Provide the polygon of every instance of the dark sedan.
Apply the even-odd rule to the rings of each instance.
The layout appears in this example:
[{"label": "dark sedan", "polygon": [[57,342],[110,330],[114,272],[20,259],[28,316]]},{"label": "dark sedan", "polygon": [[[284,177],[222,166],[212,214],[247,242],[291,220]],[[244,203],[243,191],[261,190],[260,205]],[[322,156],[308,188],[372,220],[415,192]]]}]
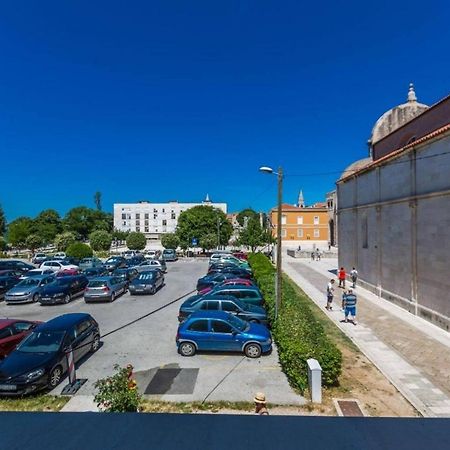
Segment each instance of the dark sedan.
[{"label": "dark sedan", "polygon": [[99,267],[89,268],[84,270],[83,273],[89,280],[93,278],[109,275],[109,271],[103,266]]},{"label": "dark sedan", "polygon": [[0,319],[0,359],[6,357],[40,322],[29,321],[17,319]]},{"label": "dark sedan", "polygon": [[211,288],[219,284],[228,279],[232,279],[237,277],[231,273],[218,272],[213,274],[205,276],[197,280],[197,286],[196,288],[198,292],[206,288]]},{"label": "dark sedan", "polygon": [[81,313],[74,313],[60,316],[37,326],[0,365],[0,395],[7,396],[19,396],[34,393],[47,388],[53,389],[60,383],[68,368],[67,359],[67,354],[72,348],[74,364],[89,352],[94,352],[100,347],[100,332],[98,324],[89,314]]},{"label": "dark sedan", "polygon": [[131,295],[140,294],[155,294],[158,289],[164,285],[164,276],[162,272],[158,270],[151,270],[144,272],[140,273],[130,284],[129,289]]},{"label": "dark sedan", "polygon": [[59,277],[52,283],[44,287],[41,291],[39,299],[40,305],[45,305],[61,303],[68,303],[76,297],[84,294],[84,291],[89,281],[85,275],[77,275],[73,276],[69,276]]},{"label": "dark sedan", "polygon": [[111,275],[119,278],[123,281],[125,281],[127,286],[137,277],[139,273],[136,269],[132,267],[128,267],[128,268],[115,269]]},{"label": "dark sedan", "polygon": [[0,270],[17,270],[22,272],[26,272],[35,268],[36,267],[32,265],[19,260],[0,260]]},{"label": "dark sedan", "polygon": [[5,271],[4,273],[0,274],[0,300],[4,299],[5,295],[5,293],[21,281],[20,278],[15,272]]},{"label": "dark sedan", "polygon": [[213,266],[208,270],[208,275],[211,275],[217,273],[226,273],[234,275],[236,278],[240,278],[251,279],[252,277],[252,273],[245,269],[239,268],[235,266],[234,267],[230,266],[218,267]]},{"label": "dark sedan", "polygon": [[111,272],[119,268],[123,268],[127,267],[127,262],[125,258],[118,256],[112,256],[105,261],[104,266],[109,272]]}]

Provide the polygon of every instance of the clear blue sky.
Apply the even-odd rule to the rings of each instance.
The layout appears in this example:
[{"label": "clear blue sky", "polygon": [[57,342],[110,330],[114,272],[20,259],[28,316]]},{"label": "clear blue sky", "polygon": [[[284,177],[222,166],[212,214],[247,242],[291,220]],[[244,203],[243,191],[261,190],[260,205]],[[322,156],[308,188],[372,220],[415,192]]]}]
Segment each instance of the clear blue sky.
[{"label": "clear blue sky", "polygon": [[450,3],[382,0],[375,2],[230,1],[53,1],[3,2],[0,17],[0,141],[1,163],[0,200],[9,221],[20,215],[34,215],[44,208],[54,208],[63,214],[71,207],[81,205],[94,206],[93,193],[100,189],[105,210],[112,210],[112,203],[147,199],[151,201],[200,201],[208,191],[213,201],[227,201],[232,212],[250,206],[264,211],[273,206],[276,199],[276,179],[257,172],[259,165],[283,166],[287,176],[285,182],[285,202],[295,203],[299,189],[303,189],[306,202],[322,201],[326,192],[332,189],[337,175],[320,176],[310,174],[343,170],[350,163],[367,155],[366,141],[375,120],[387,109],[405,101],[409,82],[414,81],[419,102],[432,104],[449,93]]}]

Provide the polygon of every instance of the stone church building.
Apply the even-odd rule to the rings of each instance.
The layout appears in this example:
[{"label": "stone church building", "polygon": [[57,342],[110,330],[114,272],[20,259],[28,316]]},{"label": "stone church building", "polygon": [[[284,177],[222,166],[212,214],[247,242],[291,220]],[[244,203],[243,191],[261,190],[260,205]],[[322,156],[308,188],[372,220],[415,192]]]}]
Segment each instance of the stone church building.
[{"label": "stone church building", "polygon": [[369,144],[369,157],[356,162],[346,169],[337,183],[337,215],[339,239],[339,265],[350,270],[354,265],[358,270],[363,285],[382,297],[388,299],[411,313],[418,315],[445,329],[450,330],[450,96],[429,107],[418,102],[412,84],[406,102],[388,111],[380,117],[373,128]]}]

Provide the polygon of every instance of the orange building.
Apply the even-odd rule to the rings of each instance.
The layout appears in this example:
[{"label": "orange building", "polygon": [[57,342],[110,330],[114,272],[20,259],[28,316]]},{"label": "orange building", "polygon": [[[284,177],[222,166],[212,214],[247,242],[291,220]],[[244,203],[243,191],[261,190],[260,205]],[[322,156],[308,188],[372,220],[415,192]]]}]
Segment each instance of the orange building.
[{"label": "orange building", "polygon": [[[288,204],[282,204],[282,232],[281,236],[283,241],[307,241],[305,240],[329,242],[329,238],[328,211],[326,207],[299,207]],[[271,222],[273,226],[273,234],[276,238],[277,230],[278,208],[273,208],[270,213],[271,217]]]}]

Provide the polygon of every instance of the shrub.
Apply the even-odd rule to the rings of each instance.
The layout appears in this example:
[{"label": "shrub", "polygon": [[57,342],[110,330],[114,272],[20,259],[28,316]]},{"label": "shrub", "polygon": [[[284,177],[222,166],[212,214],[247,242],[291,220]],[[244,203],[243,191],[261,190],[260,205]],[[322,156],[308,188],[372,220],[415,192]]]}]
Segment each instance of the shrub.
[{"label": "shrub", "polygon": [[95,395],[94,400],[99,408],[106,412],[137,412],[142,401],[142,397],[138,392],[136,382],[132,377],[133,366],[129,365],[125,368],[120,368],[119,364],[114,366],[117,373],[109,377],[98,380],[95,385],[99,392]]},{"label": "shrub", "polygon": [[180,243],[180,241],[178,237],[175,233],[166,233],[168,234],[163,234],[161,238],[161,243],[164,248],[169,249],[177,249]]},{"label": "shrub", "polygon": [[336,385],[341,372],[342,360],[342,353],[327,336],[321,324],[316,318],[310,306],[310,299],[304,294],[297,291],[293,283],[287,277],[283,277],[282,294],[282,306],[279,311],[277,322],[274,321],[275,291],[275,270],[268,258],[260,253],[249,255],[249,261],[258,285],[264,296],[269,317],[272,324],[272,333],[277,346],[281,365],[291,384],[302,392],[308,387],[307,359],[312,358],[317,359],[322,368],[322,381],[325,386]]},{"label": "shrub", "polygon": [[142,250],[145,248],[146,244],[146,240],[145,235],[139,232],[130,232],[126,239],[126,242],[128,249],[133,250]]},{"label": "shrub", "polygon": [[76,242],[72,244],[66,249],[66,255],[69,256],[79,259],[87,258],[93,256],[93,252],[91,248],[87,245],[83,243],[79,242]]},{"label": "shrub", "polygon": [[39,235],[35,234],[30,234],[26,239],[25,243],[26,243],[27,248],[33,252],[38,248],[43,245],[43,240]]},{"label": "shrub", "polygon": [[96,230],[89,235],[89,239],[91,248],[96,251],[107,251],[110,249],[112,241],[112,235],[106,231],[102,230]]}]

